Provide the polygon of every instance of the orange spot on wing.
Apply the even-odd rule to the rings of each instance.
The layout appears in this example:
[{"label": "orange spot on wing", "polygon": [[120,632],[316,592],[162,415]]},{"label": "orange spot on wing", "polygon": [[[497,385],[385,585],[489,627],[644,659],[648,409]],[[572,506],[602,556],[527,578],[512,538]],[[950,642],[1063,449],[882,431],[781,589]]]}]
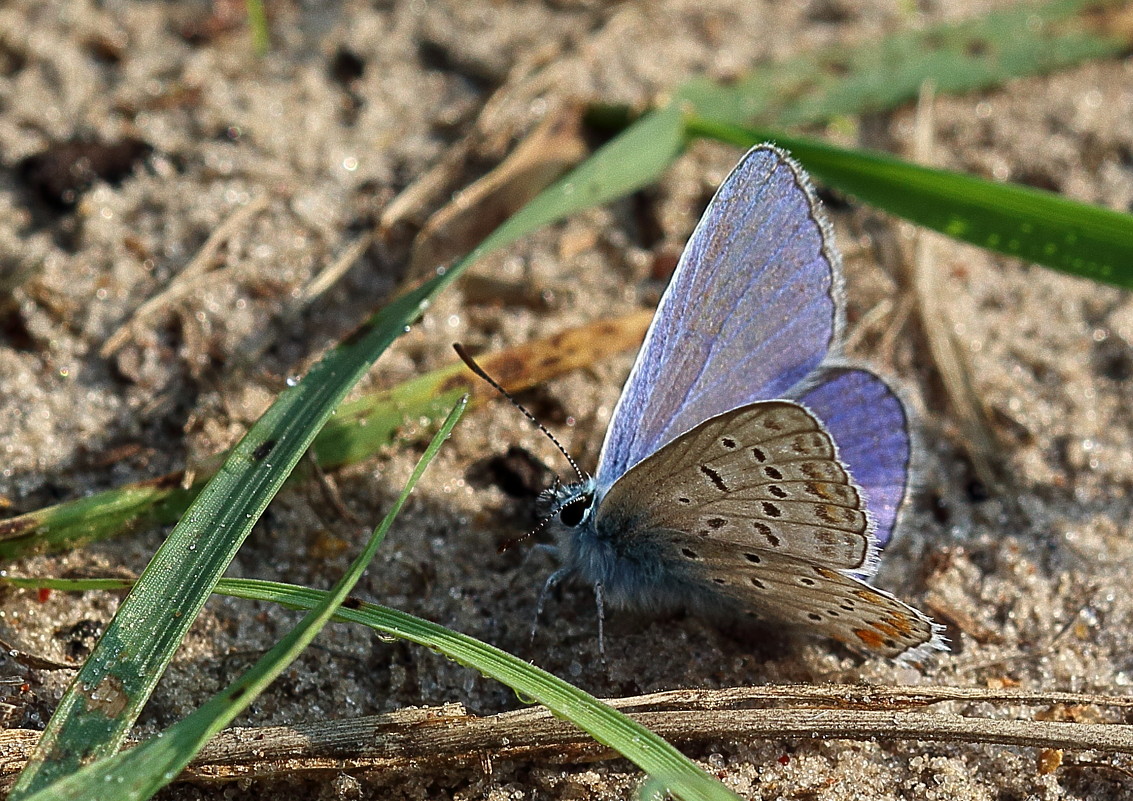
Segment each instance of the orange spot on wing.
[{"label": "orange spot on wing", "polygon": [[898,629],[884,622],[875,621],[870,623],[871,626],[889,637],[896,637],[899,633]]},{"label": "orange spot on wing", "polygon": [[908,616],[901,614],[893,614],[886,622],[903,635],[912,635],[914,630],[913,626],[913,622]]},{"label": "orange spot on wing", "polygon": [[817,497],[827,500],[833,500],[833,496],[829,489],[831,485],[815,481],[811,481],[804,485],[808,492]]},{"label": "orange spot on wing", "polygon": [[884,645],[884,639],[877,633],[868,629],[855,629],[854,633],[867,647],[877,650],[881,650]]}]

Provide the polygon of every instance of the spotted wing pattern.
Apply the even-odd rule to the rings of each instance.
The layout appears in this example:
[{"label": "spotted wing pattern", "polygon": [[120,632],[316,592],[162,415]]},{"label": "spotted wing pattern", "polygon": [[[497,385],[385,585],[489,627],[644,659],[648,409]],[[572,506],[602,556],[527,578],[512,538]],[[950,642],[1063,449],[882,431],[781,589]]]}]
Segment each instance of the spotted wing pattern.
[{"label": "spotted wing pattern", "polygon": [[688,574],[715,587],[718,594],[734,602],[744,615],[761,622],[801,627],[812,633],[830,637],[861,653],[908,660],[922,659],[930,651],[945,648],[939,626],[919,611],[869,584],[824,565],[755,550],[748,552],[711,540],[689,543],[684,532],[671,532],[673,545],[686,561]]},{"label": "spotted wing pattern", "polygon": [[705,421],[629,470],[601,500],[594,523],[598,536],[613,535],[630,550],[649,546],[664,561],[673,581],[688,582],[712,592],[757,618],[800,626],[834,638],[860,651],[892,657],[921,656],[926,649],[944,647],[936,627],[926,616],[850,574],[871,575],[876,568],[877,550],[861,492],[839,459],[833,441],[821,421],[803,406],[789,401],[763,401],[731,410]]},{"label": "spotted wing pattern", "polygon": [[692,542],[702,539],[813,562],[837,569],[872,572],[876,556],[859,492],[838,460],[833,443],[820,422],[803,407],[788,401],[766,401],[744,406],[709,419],[638,464],[617,482],[600,502],[595,522],[598,532],[609,531],[628,541],[653,530],[672,529],[686,532]]},{"label": "spotted wing pattern", "polygon": [[891,538],[907,488],[911,448],[908,423],[903,404],[882,378],[867,370],[857,367],[834,367],[819,370],[796,399],[820,418],[838,447],[840,461],[847,466],[864,496],[866,505],[875,524],[874,533],[880,547],[884,547]]}]

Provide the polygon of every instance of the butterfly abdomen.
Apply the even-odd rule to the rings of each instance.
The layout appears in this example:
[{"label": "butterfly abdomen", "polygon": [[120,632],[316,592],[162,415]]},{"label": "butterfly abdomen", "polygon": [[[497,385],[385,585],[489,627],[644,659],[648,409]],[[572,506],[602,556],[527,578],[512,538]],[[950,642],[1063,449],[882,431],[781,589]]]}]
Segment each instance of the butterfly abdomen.
[{"label": "butterfly abdomen", "polygon": [[601,584],[605,601],[613,608],[655,612],[715,604],[714,593],[706,592],[702,583],[695,581],[686,559],[674,559],[668,531],[654,530],[647,535],[629,538],[618,535],[639,528],[632,520],[620,520],[617,515],[606,515],[598,519],[591,516],[562,543],[563,553],[574,574],[585,584]]}]

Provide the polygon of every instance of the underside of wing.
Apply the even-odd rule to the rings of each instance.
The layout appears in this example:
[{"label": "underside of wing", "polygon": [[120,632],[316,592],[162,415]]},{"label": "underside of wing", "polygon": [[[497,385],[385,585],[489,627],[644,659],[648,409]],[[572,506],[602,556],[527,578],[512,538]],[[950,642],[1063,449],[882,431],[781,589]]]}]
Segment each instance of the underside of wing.
[{"label": "underside of wing", "polygon": [[602,493],[626,470],[679,435],[712,416],[759,399],[781,397],[821,363],[839,326],[839,264],[829,230],[807,178],[792,160],[771,145],[752,149],[722,184],[691,237],[658,310],[611,421],[596,477]]},{"label": "underside of wing", "polygon": [[744,552],[774,554],[834,569],[872,574],[876,563],[876,550],[859,491],[837,459],[834,445],[820,422],[802,406],[788,401],[764,401],[735,409],[705,421],[632,468],[601,499],[594,524],[599,538],[631,544],[649,539],[657,531],[682,531],[690,542],[708,541]]},{"label": "underside of wing", "polygon": [[940,627],[923,614],[887,593],[834,569],[762,552],[747,553],[710,541],[688,544],[678,535],[681,554],[686,561],[688,574],[713,587],[718,595],[730,600],[741,613],[761,623],[792,625],[814,634],[830,637],[861,653],[907,660],[922,659],[930,650],[946,650]]},{"label": "underside of wing", "polygon": [[[708,419],[631,468],[597,503],[590,542],[607,560],[604,571],[591,571],[591,580],[602,581],[619,605],[683,603],[708,609],[721,606],[766,623],[792,625],[835,639],[862,653],[912,660],[945,646],[940,630],[927,616],[858,578],[875,572],[878,550],[862,492],[842,463],[829,431],[811,410],[791,400],[756,402]],[[865,377],[885,388],[873,374],[857,371],[821,387],[851,387]],[[879,470],[878,476],[899,475],[903,488],[904,472]],[[853,429],[835,414],[844,434]],[[855,448],[855,458],[862,458],[864,446]],[[810,397],[828,399],[819,392]]]}]

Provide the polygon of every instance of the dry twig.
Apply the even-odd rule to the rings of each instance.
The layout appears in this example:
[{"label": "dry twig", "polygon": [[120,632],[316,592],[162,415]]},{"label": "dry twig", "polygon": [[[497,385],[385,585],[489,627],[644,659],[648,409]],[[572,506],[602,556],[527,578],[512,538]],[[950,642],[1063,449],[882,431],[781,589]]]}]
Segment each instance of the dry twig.
[{"label": "dry twig", "polygon": [[[871,739],[983,743],[1026,747],[1133,754],[1133,725],[991,718],[924,710],[929,705],[951,702],[1017,706],[1086,705],[1127,709],[1133,707],[1133,697],[1004,689],[838,685],[790,685],[712,690],[683,690],[606,701],[663,737],[681,743],[767,739]],[[301,774],[336,774],[345,771],[400,775],[461,766],[474,767],[486,760],[519,760],[570,763],[614,758],[617,754],[543,708],[530,708],[483,717],[468,714],[458,703],[437,708],[404,710],[389,714],[284,727],[232,728],[213,739],[181,776],[182,780],[231,781],[250,778],[279,778]],[[0,781],[10,780],[19,770],[39,733],[25,730],[0,731]]]},{"label": "dry twig", "polygon": [[196,255],[163,291],[141,304],[121,327],[107,339],[100,350],[101,357],[107,358],[123,346],[150,317],[173,304],[177,300],[205,283],[230,274],[236,268],[226,268],[206,274],[206,270],[212,263],[222,245],[236,232],[267,206],[270,199],[266,193],[253,198],[233,212],[208,238]]}]

